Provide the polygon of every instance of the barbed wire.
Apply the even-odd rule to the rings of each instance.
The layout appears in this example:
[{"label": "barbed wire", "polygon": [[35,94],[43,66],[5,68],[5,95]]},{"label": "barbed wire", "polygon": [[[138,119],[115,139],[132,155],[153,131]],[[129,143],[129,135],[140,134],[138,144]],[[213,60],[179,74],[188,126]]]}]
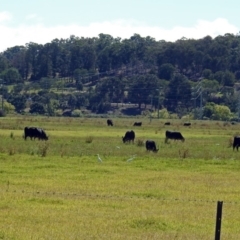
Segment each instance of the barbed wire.
[{"label": "barbed wire", "polygon": [[[178,198],[168,198],[153,196],[139,196],[135,195],[131,196],[119,196],[115,195],[99,194],[93,194],[68,192],[47,191],[30,191],[22,189],[22,190],[11,189],[7,189],[5,190],[0,190],[0,193],[5,194],[9,193],[14,194],[26,194],[37,195],[56,196],[60,197],[63,196],[68,197],[90,198],[109,199],[128,200],[132,200],[136,199],[141,200],[155,200],[159,201],[180,202],[184,202],[203,203],[215,203],[220,200],[203,199],[185,198],[185,199],[177,197]],[[240,204],[240,201],[223,201],[225,205],[226,204]]]}]

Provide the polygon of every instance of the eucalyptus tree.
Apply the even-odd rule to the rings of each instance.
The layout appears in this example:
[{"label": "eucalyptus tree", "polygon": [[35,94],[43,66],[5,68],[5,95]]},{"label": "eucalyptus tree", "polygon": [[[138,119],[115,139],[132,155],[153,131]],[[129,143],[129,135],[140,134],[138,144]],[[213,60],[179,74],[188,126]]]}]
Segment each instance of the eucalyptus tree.
[{"label": "eucalyptus tree", "polygon": [[9,63],[6,57],[2,54],[0,54],[0,73],[8,68],[9,64]]},{"label": "eucalyptus tree", "polygon": [[157,97],[158,97],[159,87],[159,82],[160,82],[157,76],[152,74],[147,74],[145,75],[137,75],[131,78],[129,81],[128,100],[133,103],[137,103],[139,108],[141,107],[141,104],[145,104],[145,108],[147,104],[151,104],[153,100]]},{"label": "eucalyptus tree", "polygon": [[112,68],[111,64],[111,60],[110,53],[111,46],[114,42],[114,38],[110,35],[101,33],[97,39],[96,37],[95,45],[97,56],[97,65],[99,72],[104,72],[108,71]]},{"label": "eucalyptus tree", "polygon": [[108,99],[108,101],[113,102],[120,102],[122,101],[124,97],[125,83],[121,78],[115,77],[110,77],[105,79],[97,85],[96,88],[95,93],[101,97],[104,98]]},{"label": "eucalyptus tree", "polygon": [[1,78],[3,79],[4,83],[4,84],[8,85],[12,84],[19,83],[23,82],[23,80],[21,76],[18,71],[18,69],[14,68],[9,68],[5,70],[1,73]]},{"label": "eucalyptus tree", "polygon": [[181,109],[189,109],[192,105],[192,99],[191,101],[192,95],[191,86],[190,82],[184,75],[177,73],[172,78],[169,83],[168,88],[165,95],[165,100],[164,104],[166,108],[167,106],[168,111],[176,112],[180,105]]},{"label": "eucalyptus tree", "polygon": [[31,42],[27,44],[26,45],[27,50],[25,58],[26,64],[26,72],[29,79],[36,81],[34,80],[38,80],[38,79],[40,68],[39,63],[40,65],[41,61],[39,61],[39,53],[43,46],[39,44]]},{"label": "eucalyptus tree", "polygon": [[31,104],[29,112],[31,113],[40,114],[45,114],[46,112],[46,110],[44,104],[37,102],[33,102],[35,103]]},{"label": "eucalyptus tree", "polygon": [[16,94],[12,95],[9,95],[9,98],[8,96],[7,101],[11,103],[13,105],[14,105],[16,111],[20,113],[21,112],[25,109],[26,104],[26,100],[27,100],[26,96],[25,96],[21,94]]},{"label": "eucalyptus tree", "polygon": [[74,95],[76,96],[76,108],[80,109],[82,107],[88,107],[89,103],[89,98],[88,94],[84,93],[80,93],[82,94],[78,94]]},{"label": "eucalyptus tree", "polygon": [[69,47],[70,51],[70,59],[71,59],[70,64],[70,68],[71,76],[75,70],[78,69],[85,69],[89,70],[91,69],[95,69],[96,61],[96,59],[95,44],[93,40],[86,38],[76,38],[72,39],[72,42]]},{"label": "eucalyptus tree", "polygon": [[170,80],[172,77],[175,71],[175,67],[172,64],[168,63],[164,63],[166,64],[161,64],[163,65],[159,66],[158,71],[158,77],[161,79]]}]

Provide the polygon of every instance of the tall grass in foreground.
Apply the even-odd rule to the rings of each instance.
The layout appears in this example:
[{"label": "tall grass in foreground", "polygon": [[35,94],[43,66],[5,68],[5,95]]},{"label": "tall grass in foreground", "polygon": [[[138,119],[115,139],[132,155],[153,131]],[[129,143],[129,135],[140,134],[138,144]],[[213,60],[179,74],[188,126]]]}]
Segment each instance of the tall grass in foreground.
[{"label": "tall grass in foreground", "polygon": [[[229,142],[238,130],[238,126],[224,125],[219,122],[194,122],[191,128],[183,128],[180,122],[174,122],[170,129],[181,131],[186,139],[185,143],[171,141],[167,144],[164,143],[164,135],[166,128],[161,121],[154,121],[150,124],[148,120],[143,121],[143,127],[133,129],[136,134],[135,144],[123,144],[121,138],[127,129],[133,128],[131,119],[115,119],[113,128],[108,128],[104,119],[32,118],[12,118],[5,121],[1,119],[0,124],[0,135],[1,139],[0,154],[0,239],[136,239],[214,239],[215,228],[216,204],[219,199],[223,201],[222,239],[240,239],[239,223],[240,219],[240,198],[239,189],[240,153],[232,151]],[[22,138],[23,128],[30,125],[43,127],[50,136],[49,141],[26,141]],[[159,153],[146,152],[143,142],[148,139],[154,139],[159,147]],[[98,162],[97,153],[101,156],[103,163]],[[90,143],[86,141],[90,135],[94,139]],[[131,162],[126,161],[134,155],[135,157]]]}]

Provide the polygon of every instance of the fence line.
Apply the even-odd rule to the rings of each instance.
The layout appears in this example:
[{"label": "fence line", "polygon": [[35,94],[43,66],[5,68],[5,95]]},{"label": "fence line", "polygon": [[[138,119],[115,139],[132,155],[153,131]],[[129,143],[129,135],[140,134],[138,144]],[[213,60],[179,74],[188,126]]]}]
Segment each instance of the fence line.
[{"label": "fence line", "polygon": [[[218,200],[195,199],[193,199],[172,198],[156,197],[152,196],[135,196],[137,195],[131,196],[123,196],[99,194],[89,194],[69,192],[65,192],[45,191],[37,191],[19,190],[13,189],[15,190],[7,189],[5,190],[0,190],[0,194],[1,193],[26,194],[38,195],[59,196],[57,197],[64,196],[84,197],[89,198],[116,199],[127,200],[131,199],[154,200],[165,201],[186,202],[207,203],[216,203]],[[240,204],[240,201],[224,201],[224,204]]]}]

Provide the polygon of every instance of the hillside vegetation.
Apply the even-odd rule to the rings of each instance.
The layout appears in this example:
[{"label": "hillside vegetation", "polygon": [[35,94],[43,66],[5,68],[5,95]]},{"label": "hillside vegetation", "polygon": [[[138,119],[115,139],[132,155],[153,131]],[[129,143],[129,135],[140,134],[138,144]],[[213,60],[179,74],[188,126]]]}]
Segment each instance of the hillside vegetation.
[{"label": "hillside vegetation", "polygon": [[[227,34],[213,38],[209,36],[197,40],[182,38],[175,42],[157,41],[149,36],[143,38],[138,33],[127,39],[114,38],[107,34],[100,34],[95,38],[80,38],[72,35],[67,39],[55,39],[45,45],[30,42],[24,46],[16,46],[8,49],[0,54],[0,76],[1,86],[0,90],[4,100],[3,107],[6,113],[13,111],[25,113],[53,116],[59,115],[78,116],[86,113],[125,115],[142,115],[146,108],[152,113],[159,110],[167,110],[170,117],[173,113],[178,117],[188,115],[195,119],[208,119],[223,120],[238,119],[239,115],[240,44],[240,35]],[[135,104],[134,108],[127,111],[119,111],[119,105],[124,103]]]}]

